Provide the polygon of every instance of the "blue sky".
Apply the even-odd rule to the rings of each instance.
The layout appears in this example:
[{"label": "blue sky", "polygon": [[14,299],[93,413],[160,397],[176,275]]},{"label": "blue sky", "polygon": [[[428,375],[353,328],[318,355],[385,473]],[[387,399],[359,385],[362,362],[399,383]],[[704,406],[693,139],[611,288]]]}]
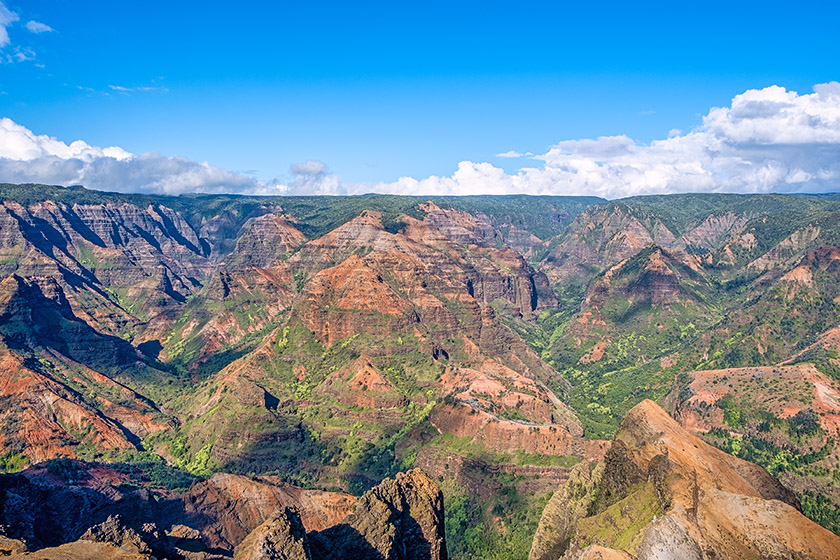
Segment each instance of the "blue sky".
[{"label": "blue sky", "polygon": [[[777,85],[806,96],[814,86],[839,79],[840,44],[836,39],[840,8],[832,2],[690,3],[458,3],[201,2],[57,2],[53,0],[4,1],[8,42],[0,47],[0,115],[34,133],[70,143],[80,139],[92,146],[117,146],[133,154],[152,152],[185,158],[255,178],[262,183],[316,188],[323,176],[342,184],[389,185],[401,178],[451,177],[461,162],[487,163],[514,176],[522,167],[552,165],[544,160],[496,157],[506,151],[544,155],[560,141],[624,135],[641,146],[698,128],[713,107],[729,107],[736,95]],[[304,178],[290,172],[290,165],[308,161],[324,163]]]}]

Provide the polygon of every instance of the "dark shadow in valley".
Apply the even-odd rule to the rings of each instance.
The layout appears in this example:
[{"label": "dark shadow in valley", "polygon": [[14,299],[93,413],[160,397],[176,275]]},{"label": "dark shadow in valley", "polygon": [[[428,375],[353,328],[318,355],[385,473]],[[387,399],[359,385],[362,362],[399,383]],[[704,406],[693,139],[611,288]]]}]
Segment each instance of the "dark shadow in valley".
[{"label": "dark shadow in valley", "polygon": [[[389,557],[399,560],[412,560],[432,557],[432,545],[424,535],[421,525],[406,510],[401,515],[393,510],[389,519],[373,520],[382,522],[379,526],[365,526],[368,534],[364,535],[356,528],[346,523],[339,524],[319,532],[307,533],[313,560],[343,560],[351,558],[355,560],[385,560],[385,555],[376,548],[375,543],[386,550],[392,547],[394,555]],[[392,524],[395,530],[393,535],[386,535],[386,528]]]}]

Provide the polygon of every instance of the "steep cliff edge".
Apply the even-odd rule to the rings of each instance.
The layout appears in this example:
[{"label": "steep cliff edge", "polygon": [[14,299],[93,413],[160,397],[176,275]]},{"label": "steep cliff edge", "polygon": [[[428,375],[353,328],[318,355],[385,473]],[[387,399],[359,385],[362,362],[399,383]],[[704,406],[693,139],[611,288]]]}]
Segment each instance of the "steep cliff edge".
[{"label": "steep cliff edge", "polygon": [[236,547],[234,560],[280,559],[285,560],[328,560],[350,558],[357,560],[447,560],[447,552],[445,543],[443,497],[439,488],[422,470],[415,469],[385,480],[360,498],[353,512],[341,523],[325,530],[306,533],[298,510],[294,508],[279,509],[251,533]]},{"label": "steep cliff edge", "polygon": [[545,560],[561,556],[566,559],[598,558],[635,558],[639,560],[669,557],[688,559],[792,558],[825,559],[836,558],[840,548],[840,538],[804,517],[794,495],[763,469],[712,447],[685,430],[652,401],[643,401],[628,413],[622,423],[604,462],[603,469],[582,466],[560,490],[544,512],[530,555],[530,560]]},{"label": "steep cliff edge", "polygon": [[413,559],[448,560],[444,531],[444,513],[443,496],[437,485],[421,470],[415,469],[383,481],[380,485],[366,493],[360,498],[353,513],[342,523],[319,533],[310,535],[314,560],[329,560],[345,558],[366,559],[406,560]]},{"label": "steep cliff edge", "polygon": [[287,507],[277,511],[262,524],[249,534],[234,551],[234,560],[311,560],[312,558],[305,530],[296,509]]}]

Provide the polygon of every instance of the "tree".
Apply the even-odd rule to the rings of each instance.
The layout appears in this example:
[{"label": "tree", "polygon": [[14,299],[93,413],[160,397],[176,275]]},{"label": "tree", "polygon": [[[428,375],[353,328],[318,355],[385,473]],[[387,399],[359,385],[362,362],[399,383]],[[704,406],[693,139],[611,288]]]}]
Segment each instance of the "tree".
[{"label": "tree", "polygon": [[793,433],[800,436],[805,435],[812,435],[818,432],[820,428],[819,415],[813,410],[809,408],[800,410],[797,414],[790,419],[790,428]]}]

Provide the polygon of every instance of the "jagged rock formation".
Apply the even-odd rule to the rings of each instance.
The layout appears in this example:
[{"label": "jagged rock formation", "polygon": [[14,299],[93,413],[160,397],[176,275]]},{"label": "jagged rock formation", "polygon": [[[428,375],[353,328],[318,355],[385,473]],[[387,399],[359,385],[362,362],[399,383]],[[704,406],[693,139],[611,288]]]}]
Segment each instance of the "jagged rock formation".
[{"label": "jagged rock formation", "polygon": [[582,462],[575,467],[562,487],[554,493],[544,509],[529,555],[529,560],[546,560],[552,558],[559,558],[570,546],[577,521],[587,516],[593,496],[597,490],[597,486],[603,478],[603,462]]},{"label": "jagged rock formation", "polygon": [[139,531],[125,525],[120,515],[112,515],[101,523],[89,528],[78,540],[100,543],[110,543],[122,550],[134,552],[140,554],[162,556],[172,555],[174,551],[169,546],[154,523],[145,523],[141,526]]},{"label": "jagged rock formation", "polygon": [[[125,527],[142,534],[144,524],[159,518],[162,511],[150,490],[124,484],[129,478],[104,467],[68,460],[62,460],[26,470],[21,474],[0,474],[0,523],[4,528],[7,537],[23,541],[32,548],[60,545],[78,539],[91,527],[104,522],[103,528]],[[111,519],[112,523],[106,523],[115,514],[120,517]]]},{"label": "jagged rock formation", "polygon": [[332,560],[351,558],[362,560],[400,560],[419,559],[444,560],[448,559],[445,541],[443,496],[437,485],[418,468],[398,475],[393,479],[387,479],[360,498],[355,510],[344,522],[319,533],[310,535],[313,559]]},{"label": "jagged rock formation", "polygon": [[[259,474],[270,472],[326,488],[362,493],[405,464],[419,465],[459,497],[476,498],[466,508],[499,534],[506,534],[509,506],[519,514],[564,482],[576,461],[603,459],[619,419],[644,396],[662,400],[689,429],[737,455],[757,457],[750,440],[767,446],[761,462],[802,497],[807,515],[825,522],[835,511],[808,496],[840,503],[834,483],[838,462],[840,259],[837,197],[679,195],[635,198],[583,207],[603,201],[521,197],[454,198],[429,201],[404,197],[315,198],[150,197],[35,186],[0,185],[0,466],[11,471],[54,457],[98,457],[134,461],[150,452],[196,474],[231,471],[257,476],[218,475],[195,485],[186,502],[156,488],[168,525],[159,525],[185,547],[232,549],[279,507],[296,504],[305,530],[321,531],[347,517],[355,502],[345,494],[299,490]],[[656,510],[649,465],[637,465],[632,448],[615,444],[607,460],[606,484],[593,504],[594,521],[557,510],[556,523],[575,526],[580,539],[599,539],[598,522],[646,517]],[[134,531],[141,530],[117,502],[130,491],[115,484],[116,494],[52,488],[70,504],[90,504],[96,524],[119,512]],[[80,535],[79,515],[60,508],[57,545]],[[23,538],[38,548],[52,543],[31,540],[43,530],[12,514]],[[651,530],[674,537],[680,524],[661,514]],[[12,493],[26,500],[44,497],[22,484]],[[793,430],[799,414],[814,432],[806,437]],[[492,501],[514,489],[523,500]],[[585,554],[609,554],[604,547],[578,550]],[[195,560],[209,552],[181,548]],[[638,486],[621,486],[616,480],[635,480]],[[625,548],[642,546],[631,538]]]},{"label": "jagged rock formation", "polygon": [[212,476],[207,480],[194,484],[184,496],[184,519],[190,525],[199,529],[207,545],[214,548],[232,548],[240,544],[245,537],[268,519],[274,511],[280,511],[287,507],[295,507],[297,513],[307,531],[319,531],[343,521],[353,508],[357,498],[346,494],[303,489],[286,484],[274,483],[268,478],[256,480],[236,475],[220,473]]},{"label": "jagged rock formation", "polygon": [[595,484],[582,473],[570,480],[560,493],[574,498],[548,507],[541,523],[530,556],[531,560],[548,560],[565,551],[563,558],[636,558],[640,560],[677,557],[689,559],[716,558],[793,558],[834,559],[840,548],[840,538],[805,518],[794,495],[760,467],[722,452],[689,433],[651,401],[643,401],[627,414],[606,457],[602,474]]},{"label": "jagged rock formation", "polygon": [[237,547],[234,552],[234,560],[312,560],[304,527],[296,510],[291,508],[284,508],[274,513],[271,517],[249,534]]},{"label": "jagged rock formation", "polygon": [[24,475],[0,475],[0,524],[5,534],[0,540],[0,551],[51,560],[86,558],[186,558],[206,560],[233,556],[243,560],[274,558],[328,560],[336,557],[446,560],[443,497],[437,485],[419,468],[386,480],[357,500],[351,496],[310,490],[232,475],[217,475],[194,485],[187,493],[156,497],[146,489],[127,490],[127,476],[103,467],[71,460],[52,466],[51,471],[28,469]]}]

